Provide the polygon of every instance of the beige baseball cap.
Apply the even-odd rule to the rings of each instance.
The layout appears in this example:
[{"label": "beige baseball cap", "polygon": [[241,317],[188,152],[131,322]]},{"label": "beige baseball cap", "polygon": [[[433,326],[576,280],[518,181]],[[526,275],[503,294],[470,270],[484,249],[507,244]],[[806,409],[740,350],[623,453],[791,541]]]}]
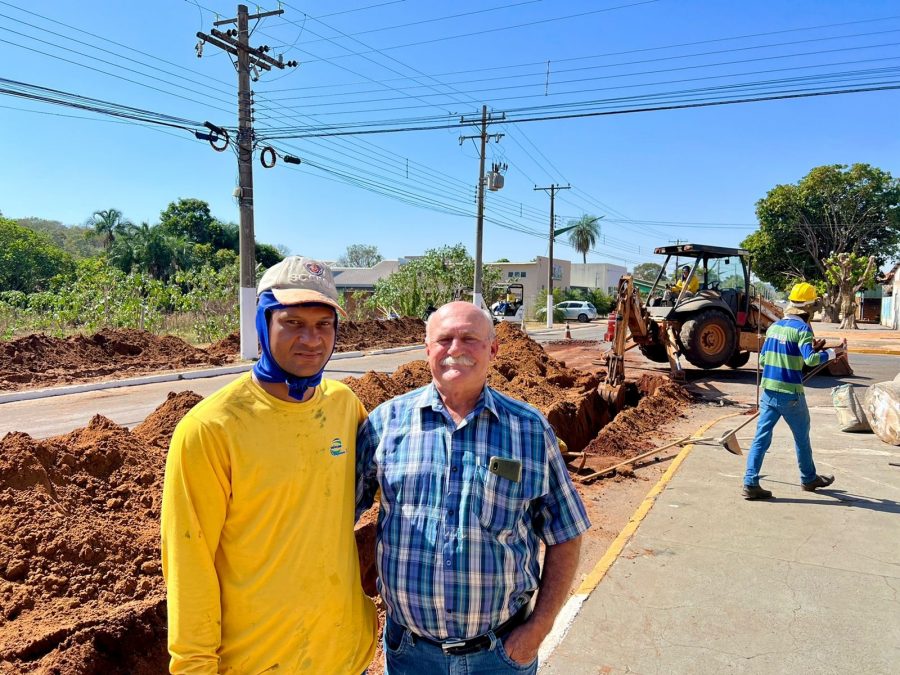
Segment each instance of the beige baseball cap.
[{"label": "beige baseball cap", "polygon": [[331,270],[324,263],[302,256],[290,256],[265,271],[258,285],[257,296],[270,289],[281,305],[292,305],[310,303],[319,303],[331,306],[343,317],[348,316],[338,302],[338,295]]}]

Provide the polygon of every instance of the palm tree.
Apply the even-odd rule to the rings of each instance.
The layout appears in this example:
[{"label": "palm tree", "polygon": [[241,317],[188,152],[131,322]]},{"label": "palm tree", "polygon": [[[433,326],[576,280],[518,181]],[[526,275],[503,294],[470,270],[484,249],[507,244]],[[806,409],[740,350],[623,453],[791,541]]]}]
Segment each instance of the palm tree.
[{"label": "palm tree", "polygon": [[577,251],[583,255],[583,261],[586,265],[586,255],[595,245],[599,236],[600,230],[598,221],[604,216],[597,217],[586,214],[576,221],[570,221],[568,229],[569,231],[569,242]]},{"label": "palm tree", "polygon": [[122,212],[114,208],[95,211],[88,221],[88,225],[92,227],[95,233],[101,237],[104,243],[104,248],[108,251],[116,237],[132,225],[128,220],[124,218]]}]

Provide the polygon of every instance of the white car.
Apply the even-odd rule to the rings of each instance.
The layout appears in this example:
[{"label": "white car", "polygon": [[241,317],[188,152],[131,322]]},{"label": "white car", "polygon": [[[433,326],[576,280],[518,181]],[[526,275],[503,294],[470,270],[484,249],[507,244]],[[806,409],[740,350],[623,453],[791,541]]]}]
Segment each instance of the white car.
[{"label": "white car", "polygon": [[563,311],[567,320],[575,319],[580,322],[585,323],[594,320],[599,316],[595,306],[591,303],[586,301],[563,301],[556,306]]}]

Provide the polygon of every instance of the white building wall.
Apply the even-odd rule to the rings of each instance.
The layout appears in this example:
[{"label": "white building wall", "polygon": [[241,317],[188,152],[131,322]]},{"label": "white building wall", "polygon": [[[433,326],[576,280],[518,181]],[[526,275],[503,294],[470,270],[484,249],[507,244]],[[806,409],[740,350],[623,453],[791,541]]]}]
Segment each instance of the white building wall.
[{"label": "white building wall", "polygon": [[571,286],[580,288],[599,289],[607,293],[614,291],[621,276],[627,273],[627,269],[623,266],[607,263],[576,264],[571,264]]}]

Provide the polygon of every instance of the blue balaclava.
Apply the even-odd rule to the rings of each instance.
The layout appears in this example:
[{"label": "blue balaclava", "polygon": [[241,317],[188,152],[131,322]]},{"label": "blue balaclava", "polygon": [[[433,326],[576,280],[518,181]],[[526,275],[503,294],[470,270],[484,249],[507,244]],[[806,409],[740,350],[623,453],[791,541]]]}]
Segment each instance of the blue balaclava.
[{"label": "blue balaclava", "polygon": [[[278,302],[270,289],[259,295],[255,322],[261,349],[261,356],[253,368],[254,375],[261,381],[271,383],[286,383],[288,387],[288,395],[301,402],[307,389],[317,387],[322,379],[325,367],[315,374],[308,377],[300,377],[289,373],[280,367],[271,354],[269,339],[268,315],[270,311],[286,307]],[[337,339],[337,315],[335,311],[335,346]]]}]

